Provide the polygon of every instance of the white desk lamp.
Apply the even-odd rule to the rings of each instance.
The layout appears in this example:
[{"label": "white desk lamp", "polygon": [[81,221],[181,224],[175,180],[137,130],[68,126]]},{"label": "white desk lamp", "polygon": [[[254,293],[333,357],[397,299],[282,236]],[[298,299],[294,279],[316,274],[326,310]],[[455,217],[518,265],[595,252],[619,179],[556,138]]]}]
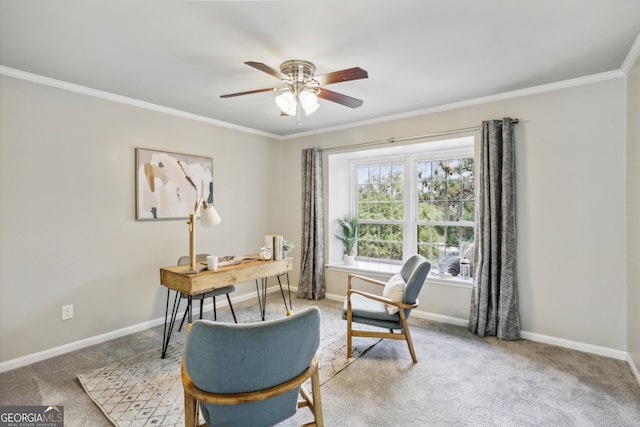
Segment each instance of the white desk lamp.
[{"label": "white desk lamp", "polygon": [[200,196],[197,204],[194,213],[190,215],[188,223],[190,243],[189,250],[190,262],[189,269],[184,271],[187,273],[198,273],[206,267],[196,267],[195,231],[195,225],[199,212],[201,216],[200,220],[203,227],[212,227],[219,224],[221,222],[221,218],[214,206],[203,201],[203,196]]}]

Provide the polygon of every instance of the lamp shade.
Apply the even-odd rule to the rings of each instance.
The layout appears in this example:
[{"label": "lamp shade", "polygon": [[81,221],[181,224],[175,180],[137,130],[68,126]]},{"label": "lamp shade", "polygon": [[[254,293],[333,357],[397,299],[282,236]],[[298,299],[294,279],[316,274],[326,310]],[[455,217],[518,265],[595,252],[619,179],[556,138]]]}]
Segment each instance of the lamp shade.
[{"label": "lamp shade", "polygon": [[222,221],[220,216],[212,204],[208,204],[204,203],[201,210],[201,216],[200,220],[202,226],[207,227],[212,227],[219,224]]}]

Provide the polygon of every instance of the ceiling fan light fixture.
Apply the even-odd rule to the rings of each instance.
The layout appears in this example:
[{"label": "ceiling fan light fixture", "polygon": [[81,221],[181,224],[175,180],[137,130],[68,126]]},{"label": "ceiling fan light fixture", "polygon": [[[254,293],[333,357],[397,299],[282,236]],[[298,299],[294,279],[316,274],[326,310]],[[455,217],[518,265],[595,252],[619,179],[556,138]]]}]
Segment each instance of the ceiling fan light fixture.
[{"label": "ceiling fan light fixture", "polygon": [[281,109],[281,111],[288,115],[296,115],[296,101],[294,95],[288,91],[276,96],[275,101],[276,105]]},{"label": "ceiling fan light fixture", "polygon": [[315,112],[319,107],[318,99],[317,95],[313,92],[306,90],[301,93],[300,98],[300,102],[301,106],[304,110],[306,115],[309,115]]},{"label": "ceiling fan light fixture", "polygon": [[322,86],[347,81],[368,78],[368,72],[358,67],[351,68],[315,76],[316,65],[308,61],[300,60],[291,60],[281,63],[279,71],[263,63],[250,61],[244,63],[281,81],[281,86],[260,89],[221,95],[222,99],[245,95],[275,91],[284,91],[275,97],[275,103],[285,116],[296,116],[296,121],[300,126],[303,115],[311,115],[319,108],[318,97],[351,108],[357,108],[364,104],[362,100],[326,89]]},{"label": "ceiling fan light fixture", "polygon": [[[275,102],[282,112],[291,116],[295,116],[297,112],[297,101],[295,96],[290,90],[285,92],[275,97]],[[315,112],[319,107],[318,98],[316,94],[311,91],[305,90],[299,95],[300,105],[307,116]]]}]

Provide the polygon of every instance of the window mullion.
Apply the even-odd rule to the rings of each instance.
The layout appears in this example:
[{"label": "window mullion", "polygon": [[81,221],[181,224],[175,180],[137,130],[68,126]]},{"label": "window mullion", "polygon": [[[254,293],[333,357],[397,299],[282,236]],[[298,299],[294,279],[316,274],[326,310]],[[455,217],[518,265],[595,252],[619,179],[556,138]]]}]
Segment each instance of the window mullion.
[{"label": "window mullion", "polygon": [[418,207],[417,198],[417,175],[415,169],[415,163],[413,155],[406,158],[405,167],[408,172],[407,176],[410,177],[405,179],[405,209],[406,214],[405,223],[405,232],[404,253],[409,254],[414,253],[418,243],[417,230],[417,224],[418,216],[417,211]]}]

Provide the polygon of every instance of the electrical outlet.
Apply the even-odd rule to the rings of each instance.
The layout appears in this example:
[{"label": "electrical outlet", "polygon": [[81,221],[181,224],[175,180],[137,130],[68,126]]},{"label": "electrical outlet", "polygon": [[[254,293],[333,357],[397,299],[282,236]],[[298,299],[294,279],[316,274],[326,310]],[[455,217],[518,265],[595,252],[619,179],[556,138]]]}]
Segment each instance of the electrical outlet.
[{"label": "electrical outlet", "polygon": [[62,306],[62,320],[66,320],[70,319],[74,317],[73,310],[73,304],[68,305]]}]

